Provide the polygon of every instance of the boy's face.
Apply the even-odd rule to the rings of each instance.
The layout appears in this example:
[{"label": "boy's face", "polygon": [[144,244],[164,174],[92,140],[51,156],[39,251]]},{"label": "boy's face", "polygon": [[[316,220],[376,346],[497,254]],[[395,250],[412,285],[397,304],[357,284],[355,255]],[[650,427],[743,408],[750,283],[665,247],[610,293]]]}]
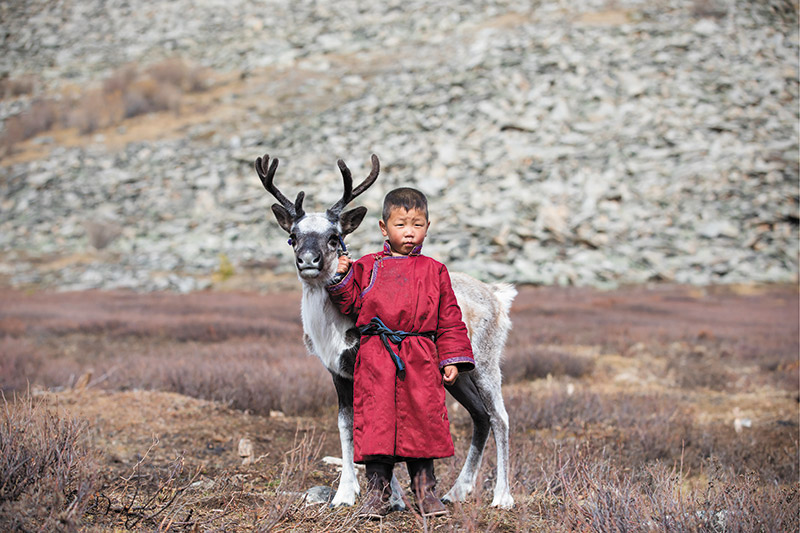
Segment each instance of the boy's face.
[{"label": "boy's face", "polygon": [[393,255],[407,255],[417,246],[422,244],[426,236],[430,223],[427,219],[425,212],[415,208],[410,210],[401,207],[392,209],[388,221],[380,220],[379,224],[383,236],[388,239]]}]

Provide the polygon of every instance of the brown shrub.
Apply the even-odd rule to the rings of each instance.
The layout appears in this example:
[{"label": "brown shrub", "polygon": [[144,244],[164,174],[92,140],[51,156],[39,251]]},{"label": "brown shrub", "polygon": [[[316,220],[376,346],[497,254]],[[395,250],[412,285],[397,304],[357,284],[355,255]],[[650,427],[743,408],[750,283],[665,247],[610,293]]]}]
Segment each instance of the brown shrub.
[{"label": "brown shrub", "polygon": [[180,101],[180,90],[174,86],[170,85],[161,85],[155,79],[147,78],[135,81],[124,94],[124,116],[127,118],[150,113],[170,110],[177,111]]},{"label": "brown shrub", "polygon": [[0,420],[0,522],[6,530],[62,530],[77,531],[79,523],[96,484],[95,461],[84,442],[85,424],[56,413],[42,403],[36,403],[29,397],[10,404],[3,398]]},{"label": "brown shrub", "polygon": [[634,468],[642,468],[657,461],[669,464],[683,464],[687,471],[699,471],[707,461],[713,458],[739,476],[751,470],[759,472],[762,478],[789,484],[798,477],[796,426],[795,422],[778,423],[771,421],[761,422],[757,430],[739,434],[735,432],[732,424],[712,423],[700,424],[694,416],[695,408],[682,403],[678,396],[662,393],[637,394],[629,393],[602,394],[578,390],[570,394],[561,386],[539,393],[515,390],[506,393],[507,407],[514,434],[529,434],[534,430],[547,430],[572,434],[591,442],[587,450],[601,451],[606,448],[615,450],[617,463]]},{"label": "brown shrub", "polygon": [[540,349],[528,346],[526,350],[517,342],[512,341],[506,351],[507,354],[501,364],[504,382],[511,383],[526,380],[532,380],[551,376],[555,377],[562,376],[568,376],[578,378],[590,375],[594,368],[594,361],[590,358],[573,354],[565,350],[551,349]]},{"label": "brown shrub", "polygon": [[42,359],[35,348],[29,340],[10,337],[0,337],[0,392],[6,393],[16,391],[23,391],[28,388],[30,379],[35,379],[42,364]]},{"label": "brown shrub", "polygon": [[717,354],[713,353],[701,346],[697,346],[690,349],[672,349],[666,368],[679,386],[686,389],[705,388],[718,391],[730,390],[736,387],[738,376]]},{"label": "brown shrub", "polygon": [[14,144],[24,141],[26,139],[25,134],[25,127],[22,115],[16,115],[6,119],[2,136],[0,136],[0,145],[7,151],[11,149]]},{"label": "brown shrub", "polygon": [[120,122],[124,116],[123,96],[118,92],[108,93],[96,88],[86,93],[74,102],[66,120],[65,126],[77,128],[81,134],[88,134],[100,129],[106,128]]},{"label": "brown shrub", "polygon": [[30,109],[23,115],[24,133],[27,139],[43,131],[50,129],[57,121],[59,117],[58,103],[52,100],[42,99],[37,99],[32,102]]},{"label": "brown shrub", "polygon": [[191,66],[179,58],[171,58],[150,66],[147,70],[147,74],[160,85],[168,85],[187,92],[195,92],[204,90],[208,74],[206,69],[199,67]]},{"label": "brown shrub", "polygon": [[15,144],[32,137],[53,127],[60,120],[60,106],[56,101],[45,99],[35,99],[27,110],[19,114],[8,118],[5,123],[4,133],[0,139],[0,145],[8,149]]},{"label": "brown shrub", "polygon": [[793,479],[782,485],[763,475],[750,472],[739,474],[721,465],[713,458],[704,461],[700,468],[706,473],[707,481],[693,484],[678,462],[674,467],[658,461],[644,465],[635,465],[618,456],[614,448],[584,439],[580,443],[568,444],[556,441],[543,441],[514,450],[511,460],[513,479],[524,480],[523,485],[531,497],[535,513],[548,525],[531,528],[537,530],[570,531],[796,531],[800,523],[800,485]]},{"label": "brown shrub", "polygon": [[31,75],[24,75],[17,78],[11,78],[7,76],[0,78],[0,98],[16,97],[33,93],[36,85],[37,79]]},{"label": "brown shrub", "polygon": [[311,415],[318,414],[336,404],[336,396],[328,373],[319,362],[303,354],[287,354],[278,347],[262,345],[245,349],[221,345],[210,347],[195,347],[192,354],[177,354],[143,358],[112,377],[108,385],[120,388],[140,388],[176,392],[194,397],[219,401],[238,409],[266,415],[275,409],[291,415]]},{"label": "brown shrub", "polygon": [[[24,390],[28,382],[45,387],[69,387],[76,378],[91,368],[104,387],[166,390],[223,402],[234,407],[259,413],[280,410],[288,414],[318,414],[337,402],[329,375],[319,361],[307,355],[303,345],[298,298],[280,297],[281,305],[274,305],[269,296],[201,293],[179,297],[172,295],[143,295],[98,292],[51,295],[36,294],[6,298],[7,303],[16,299],[11,315],[0,321],[0,335],[26,333],[22,339],[5,339],[6,353],[0,361],[8,371],[5,375],[6,390]],[[11,319],[24,316],[25,329]]]},{"label": "brown shrub", "polygon": [[133,64],[128,64],[114,71],[103,83],[103,92],[107,94],[121,94],[125,93],[139,75],[139,71],[137,65]]},{"label": "brown shrub", "polygon": [[[36,99],[27,110],[6,120],[3,134],[0,138],[0,145],[9,150],[17,143],[35,136],[57,125],[76,128],[83,135],[118,124],[124,119],[148,113],[167,111],[179,112],[182,95],[187,92],[205,91],[209,73],[207,69],[191,66],[174,57],[152,65],[142,73],[136,65],[128,64],[112,73],[98,88],[89,89],[80,96],[59,101],[48,99]],[[9,80],[0,87],[0,93],[16,90],[16,85]]]}]

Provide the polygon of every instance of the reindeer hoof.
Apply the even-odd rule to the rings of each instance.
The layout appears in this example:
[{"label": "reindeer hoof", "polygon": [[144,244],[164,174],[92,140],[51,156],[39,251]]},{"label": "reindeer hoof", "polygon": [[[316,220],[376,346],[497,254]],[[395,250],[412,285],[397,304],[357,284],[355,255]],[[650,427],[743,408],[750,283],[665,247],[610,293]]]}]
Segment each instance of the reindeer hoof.
[{"label": "reindeer hoof", "polygon": [[342,495],[337,492],[336,496],[333,499],[330,503],[329,507],[333,508],[338,507],[347,506],[347,507],[355,505],[355,500],[357,495],[354,493],[349,496],[349,497]]},{"label": "reindeer hoof", "polygon": [[513,508],[514,504],[514,499],[510,494],[506,494],[501,496],[495,496],[491,504],[492,507],[496,507],[507,510]]},{"label": "reindeer hoof", "polygon": [[465,500],[468,495],[472,492],[472,487],[461,485],[457,483],[457,484],[452,487],[441,499],[444,503],[448,503],[461,502]]},{"label": "reindeer hoof", "polygon": [[354,505],[354,503],[339,502],[331,501],[330,505],[329,503],[329,508],[334,509],[332,508],[343,507],[350,507]]}]

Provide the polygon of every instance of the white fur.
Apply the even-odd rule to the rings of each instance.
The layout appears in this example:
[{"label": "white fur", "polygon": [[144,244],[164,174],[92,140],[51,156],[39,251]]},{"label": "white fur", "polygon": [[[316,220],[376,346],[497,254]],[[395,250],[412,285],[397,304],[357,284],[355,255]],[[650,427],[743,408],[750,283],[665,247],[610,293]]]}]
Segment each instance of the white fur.
[{"label": "white fur", "polygon": [[351,506],[355,504],[355,498],[360,492],[360,488],[357,479],[353,457],[353,442],[352,438],[353,426],[352,416],[348,417],[341,412],[338,417],[338,423],[342,454],[343,463],[341,476],[338,489],[330,505],[337,506],[344,505]]},{"label": "white fur", "polygon": [[314,355],[320,358],[326,368],[335,373],[351,379],[353,375],[343,372],[339,365],[339,355],[348,348],[345,338],[346,331],[354,326],[354,322],[346,316],[342,315],[331,301],[328,293],[323,284],[304,283],[301,310],[301,315],[304,331],[311,339]]},{"label": "white fur", "polygon": [[[515,504],[510,491],[509,475],[509,422],[502,395],[500,363],[511,323],[508,314],[512,302],[517,293],[515,288],[508,284],[485,284],[463,273],[452,273],[451,278],[453,289],[469,332],[476,365],[472,375],[489,416],[497,452],[497,480],[495,486],[492,506],[509,509]],[[450,501],[461,501],[473,491],[483,453],[472,443],[464,465],[452,489],[443,498]]]},{"label": "white fur", "polygon": [[324,213],[309,213],[298,221],[295,227],[295,231],[298,233],[316,233],[320,234],[330,230],[331,228],[331,222]]}]

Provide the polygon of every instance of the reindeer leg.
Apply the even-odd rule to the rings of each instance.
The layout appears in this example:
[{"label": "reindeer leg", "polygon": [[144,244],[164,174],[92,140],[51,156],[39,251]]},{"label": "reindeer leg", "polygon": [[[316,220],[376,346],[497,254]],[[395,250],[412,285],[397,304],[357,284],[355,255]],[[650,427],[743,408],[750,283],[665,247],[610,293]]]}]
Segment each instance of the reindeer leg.
[{"label": "reindeer leg", "polygon": [[504,405],[501,388],[501,376],[499,366],[496,370],[488,371],[476,376],[475,384],[487,410],[496,444],[497,452],[497,478],[494,491],[492,506],[507,509],[513,508],[514,500],[510,492],[509,481],[509,426],[508,415]]},{"label": "reindeer leg", "polygon": [[339,406],[338,417],[338,423],[339,433],[342,450],[342,473],[337,491],[331,503],[332,507],[344,505],[351,506],[355,504],[355,500],[360,491],[355,469],[353,441],[353,381],[331,372],[337,393]]},{"label": "reindeer leg", "polygon": [[453,487],[442,499],[446,501],[463,501],[467,495],[473,491],[490,429],[490,417],[476,386],[471,373],[461,375],[453,385],[445,385],[449,393],[463,406],[468,410],[473,422],[473,435],[466,461]]},{"label": "reindeer leg", "polygon": [[394,472],[392,476],[391,483],[392,493],[390,497],[390,503],[394,511],[403,511],[407,508],[403,499],[403,489],[398,480]]}]

